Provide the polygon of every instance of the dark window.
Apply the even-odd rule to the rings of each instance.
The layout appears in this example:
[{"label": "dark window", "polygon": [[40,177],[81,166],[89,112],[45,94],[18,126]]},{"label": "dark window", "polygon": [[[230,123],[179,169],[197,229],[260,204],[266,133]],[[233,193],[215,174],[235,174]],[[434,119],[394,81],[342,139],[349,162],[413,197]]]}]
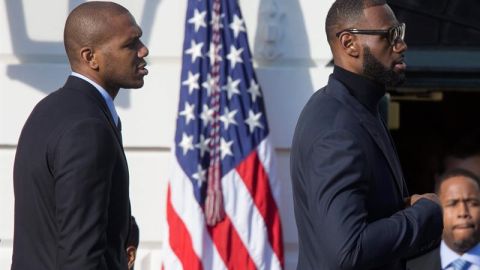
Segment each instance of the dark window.
[{"label": "dark window", "polygon": [[480,0],[389,0],[388,2],[394,11],[399,21],[407,22],[406,40],[409,46],[422,47],[446,47],[450,48],[455,47],[475,47],[480,48]]}]

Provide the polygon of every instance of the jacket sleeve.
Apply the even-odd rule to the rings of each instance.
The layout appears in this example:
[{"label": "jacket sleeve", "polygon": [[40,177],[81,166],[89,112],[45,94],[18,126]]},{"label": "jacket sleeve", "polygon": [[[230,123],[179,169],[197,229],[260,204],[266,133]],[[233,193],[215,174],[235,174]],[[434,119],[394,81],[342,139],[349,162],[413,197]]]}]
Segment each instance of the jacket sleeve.
[{"label": "jacket sleeve", "polygon": [[349,131],[341,130],[327,131],[315,139],[308,155],[309,168],[306,173],[307,181],[311,186],[308,191],[310,216],[317,217],[313,222],[319,239],[326,248],[329,256],[321,260],[327,260],[332,269],[364,269],[382,265],[405,256],[412,250],[416,250],[436,239],[441,235],[443,225],[441,207],[429,200],[423,198],[411,207],[401,210],[390,216],[371,222],[367,220],[368,214],[366,205],[369,188],[368,177],[372,177],[371,172],[373,164],[368,164],[362,144]]},{"label": "jacket sleeve", "polygon": [[56,221],[59,233],[58,238],[59,247],[58,258],[59,269],[107,269],[105,257],[107,246],[107,238],[106,231],[110,189],[116,149],[116,142],[112,132],[103,122],[97,119],[87,119],[75,124],[65,131],[55,148],[53,170],[55,182]]}]

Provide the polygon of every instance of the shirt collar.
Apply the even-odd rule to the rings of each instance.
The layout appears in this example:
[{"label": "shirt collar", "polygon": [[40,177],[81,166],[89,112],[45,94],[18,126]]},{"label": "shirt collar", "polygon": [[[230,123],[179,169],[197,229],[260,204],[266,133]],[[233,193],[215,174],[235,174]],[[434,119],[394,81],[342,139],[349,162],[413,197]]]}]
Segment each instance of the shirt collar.
[{"label": "shirt collar", "polygon": [[117,125],[118,126],[119,117],[116,111],[112,97],[111,97],[105,89],[95,82],[87,77],[81,74],[72,71],[71,75],[82,79],[88,82],[94,86],[102,96],[104,99],[110,112],[116,126]]},{"label": "shirt collar", "polygon": [[333,76],[343,84],[344,84],[352,96],[353,96],[365,107],[374,115],[376,116],[378,112],[378,106],[379,102],[386,92],[386,88],[385,85],[380,84],[366,77],[346,70],[338,66],[334,66]]},{"label": "shirt collar", "polygon": [[480,267],[480,243],[475,246],[462,255],[460,255],[455,252],[446,245],[446,243],[442,240],[440,247],[440,251],[441,263],[442,269],[444,269],[451,263],[455,260],[459,258],[463,258],[462,259],[467,261]]}]

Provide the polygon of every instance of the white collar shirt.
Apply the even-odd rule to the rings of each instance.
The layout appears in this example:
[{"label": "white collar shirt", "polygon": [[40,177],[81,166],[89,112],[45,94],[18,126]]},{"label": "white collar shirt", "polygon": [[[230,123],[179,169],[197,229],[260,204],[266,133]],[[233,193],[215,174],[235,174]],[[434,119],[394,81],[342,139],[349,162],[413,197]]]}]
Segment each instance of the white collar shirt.
[{"label": "white collar shirt", "polygon": [[88,82],[94,86],[102,96],[105,101],[113,119],[116,126],[117,125],[118,127],[119,117],[115,108],[114,103],[112,98],[105,89],[96,83],[92,80],[81,74],[72,71],[71,75],[82,79]]},{"label": "white collar shirt", "polygon": [[460,255],[455,252],[448,247],[442,239],[440,247],[440,251],[441,263],[442,270],[455,270],[451,265],[452,262],[460,258],[471,263],[468,270],[480,270],[480,243],[475,246],[462,255]]}]

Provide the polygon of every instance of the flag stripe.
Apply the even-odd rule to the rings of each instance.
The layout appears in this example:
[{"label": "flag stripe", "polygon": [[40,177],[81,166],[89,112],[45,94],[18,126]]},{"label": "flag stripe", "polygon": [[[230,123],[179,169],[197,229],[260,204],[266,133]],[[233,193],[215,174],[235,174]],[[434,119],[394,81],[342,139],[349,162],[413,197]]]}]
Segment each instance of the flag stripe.
[{"label": "flag stripe", "polygon": [[[171,246],[169,242],[170,238],[170,234],[169,221],[168,216],[166,216],[167,220],[166,227],[164,231],[164,237],[162,243],[163,243],[162,248],[163,251],[161,261],[162,259],[162,270],[165,270],[165,265],[168,265],[168,269],[171,270],[182,270],[183,268],[180,261],[171,248]],[[168,189],[167,190],[167,197],[165,213],[168,214],[168,208],[170,203],[171,206],[171,202],[170,198],[172,197],[168,197],[168,191],[170,184],[169,182],[167,185]]]},{"label": "flag stripe", "polygon": [[[173,162],[173,177],[170,182],[171,188],[171,200],[173,209],[175,209],[179,217],[184,223],[192,239],[192,247],[196,255],[202,259],[203,267],[205,269],[210,269],[221,270],[226,269],[223,260],[214,246],[209,233],[206,227],[204,214],[202,209],[198,203],[193,192],[193,187],[192,183],[187,177],[177,162]],[[175,227],[169,227],[170,231],[170,234],[177,229]],[[166,269],[170,270],[169,265]],[[186,246],[187,249],[191,247]]]},{"label": "flag stripe", "polygon": [[[273,155],[275,151],[272,146],[269,136],[268,136],[258,145],[257,150],[258,157],[263,167],[267,174],[269,182],[270,191],[275,204],[278,210],[277,213],[281,213],[280,212],[280,203],[281,185],[277,177],[275,167],[275,160],[272,155]],[[280,248],[276,249],[276,253],[280,260],[283,268],[284,266],[284,255],[283,238],[281,224],[281,219],[279,214],[278,215],[279,228],[275,231],[272,230],[275,241],[270,241],[270,243],[277,242]]]},{"label": "flag stripe", "polygon": [[275,167],[275,159],[271,156],[274,154],[274,150],[270,141],[269,135],[258,145],[257,150],[258,157],[265,170],[268,174],[269,181],[270,185],[270,190],[277,207],[280,209],[280,202],[281,185],[277,177]]},{"label": "flag stripe", "polygon": [[170,231],[169,243],[171,248],[182,263],[184,270],[201,270],[203,269],[201,261],[199,257],[195,253],[193,249],[192,240],[189,232],[186,227],[184,223],[177,214],[173,208],[171,200],[171,189],[169,184],[167,192],[167,220],[170,228],[176,228]]},{"label": "flag stripe", "polygon": [[222,190],[226,199],[225,209],[237,231],[241,239],[247,248],[251,257],[258,269],[281,269],[281,265],[277,257],[273,251],[268,240],[267,228],[262,216],[255,205],[250,193],[237,171],[233,170],[224,177]]},{"label": "flag stripe", "polygon": [[245,161],[239,164],[236,169],[239,174],[244,181],[247,188],[248,188],[257,208],[263,217],[267,228],[269,241],[275,253],[281,262],[283,262],[283,244],[279,236],[282,232],[279,212],[271,191],[267,174],[260,160],[256,151],[253,151],[245,160]]},{"label": "flag stripe", "polygon": [[256,266],[250,257],[246,248],[232,224],[229,217],[226,217],[224,220],[213,227],[208,227],[214,243],[220,255],[223,259],[229,270],[239,269],[250,270],[255,270]]}]

